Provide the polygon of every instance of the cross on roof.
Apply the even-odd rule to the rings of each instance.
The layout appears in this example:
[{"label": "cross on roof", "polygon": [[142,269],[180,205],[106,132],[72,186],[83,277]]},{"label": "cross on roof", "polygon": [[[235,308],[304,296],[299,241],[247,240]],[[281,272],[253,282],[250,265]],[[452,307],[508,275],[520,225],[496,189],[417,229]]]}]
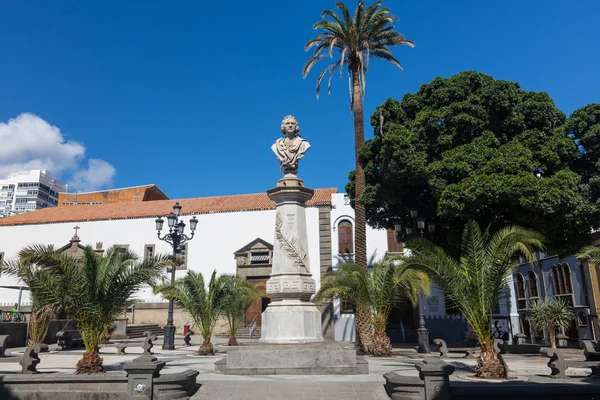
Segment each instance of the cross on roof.
[{"label": "cross on roof", "polygon": [[75,236],[77,236],[77,232],[79,228],[80,230],[80,227],[76,225],[73,229],[75,230]]}]

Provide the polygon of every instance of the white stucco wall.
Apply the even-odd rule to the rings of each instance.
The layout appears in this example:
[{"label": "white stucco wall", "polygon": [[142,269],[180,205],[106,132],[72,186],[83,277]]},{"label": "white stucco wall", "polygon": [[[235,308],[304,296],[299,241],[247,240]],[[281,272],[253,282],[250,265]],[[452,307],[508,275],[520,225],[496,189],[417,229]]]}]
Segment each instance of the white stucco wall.
[{"label": "white stucco wall", "polygon": [[[347,195],[342,193],[332,195],[331,225],[332,251],[332,263],[334,270],[342,263],[339,257],[339,248],[337,227],[340,222],[346,220],[351,222],[353,227],[355,226],[354,210],[351,206]],[[335,297],[333,302],[334,314],[334,335],[336,341],[355,341],[355,316],[352,314],[340,314],[340,299]],[[388,249],[387,234],[385,230],[373,229],[367,225],[367,260],[370,266],[383,258]]]},{"label": "white stucco wall", "polygon": [[[52,244],[57,248],[67,245],[74,233],[73,226],[80,226],[78,233],[82,245],[90,245],[94,247],[96,242],[102,242],[104,250],[114,244],[126,245],[142,258],[145,244],[154,244],[156,253],[170,253],[171,249],[168,244],[157,239],[154,218],[143,218],[139,219],[116,220],[17,226],[0,226],[0,252],[4,252],[5,259],[15,258],[20,249],[33,243]],[[214,269],[219,274],[234,274],[236,270],[233,252],[259,237],[273,244],[274,238],[275,210],[205,214],[197,216],[199,222],[195,236],[188,244],[187,264],[188,270],[201,271],[207,279]],[[320,282],[318,208],[309,207],[306,211],[310,267],[318,289]],[[0,303],[15,303],[18,297],[18,290],[0,289]],[[139,293],[137,297],[146,301],[162,301],[161,297],[153,294],[149,288]],[[15,281],[5,276],[0,276],[0,286],[17,285]],[[30,301],[28,292],[23,292],[22,305]],[[177,271],[177,277],[185,276],[185,271]],[[191,216],[184,216],[183,220],[189,226],[188,222]]]}]

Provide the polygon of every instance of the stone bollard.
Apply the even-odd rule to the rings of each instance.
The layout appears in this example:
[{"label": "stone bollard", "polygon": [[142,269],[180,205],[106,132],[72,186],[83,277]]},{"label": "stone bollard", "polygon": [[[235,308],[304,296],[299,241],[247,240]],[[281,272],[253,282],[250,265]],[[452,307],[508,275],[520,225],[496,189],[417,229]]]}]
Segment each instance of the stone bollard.
[{"label": "stone bollard", "polygon": [[40,359],[37,352],[37,346],[28,346],[25,350],[23,355],[19,363],[22,367],[21,374],[27,374],[38,373],[36,366],[40,363]]},{"label": "stone bollard", "polygon": [[504,345],[504,341],[501,339],[494,339],[493,342],[493,347],[495,351],[499,354],[501,353],[501,348],[499,347]]},{"label": "stone bollard", "polygon": [[187,346],[191,346],[191,338],[192,332],[190,331],[188,331],[184,337],[184,341],[186,345]]},{"label": "stone bollard", "polygon": [[556,337],[557,347],[567,347],[567,344],[568,336],[567,336],[563,334],[557,334]]},{"label": "stone bollard", "polygon": [[415,366],[419,373],[420,378],[424,381],[424,388],[425,400],[450,400],[450,389],[449,376],[454,372],[455,368],[441,360],[436,358],[430,358],[423,360],[422,364],[418,364]]},{"label": "stone bollard", "polygon": [[8,344],[10,340],[10,335],[0,335],[0,357],[2,357],[6,356],[6,352]]},{"label": "stone bollard", "polygon": [[513,336],[513,343],[516,345],[524,345],[526,340],[527,336],[521,333],[519,333]]},{"label": "stone bollard", "polygon": [[156,357],[141,356],[126,364],[123,367],[127,374],[128,380],[128,398],[132,400],[152,400],[154,388],[153,385],[153,379],[160,375],[160,370],[166,365],[166,361],[156,361]]},{"label": "stone bollard", "polygon": [[163,361],[157,361],[157,358],[153,356],[151,350],[153,346],[152,341],[157,338],[150,335],[145,338],[143,355],[124,365],[123,369],[127,372],[128,382],[128,398],[132,400],[153,400],[153,379],[159,376],[162,369],[167,363]]}]

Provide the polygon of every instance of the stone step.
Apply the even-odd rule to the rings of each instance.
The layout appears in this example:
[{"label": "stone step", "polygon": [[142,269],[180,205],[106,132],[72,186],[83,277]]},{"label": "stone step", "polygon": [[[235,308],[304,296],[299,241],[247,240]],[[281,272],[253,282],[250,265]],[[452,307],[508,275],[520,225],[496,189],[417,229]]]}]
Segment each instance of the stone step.
[{"label": "stone step", "polygon": [[164,330],[157,324],[135,324],[133,325],[128,325],[126,332],[128,338],[139,338],[144,337],[144,332],[149,331],[158,336],[162,336],[164,334]]}]

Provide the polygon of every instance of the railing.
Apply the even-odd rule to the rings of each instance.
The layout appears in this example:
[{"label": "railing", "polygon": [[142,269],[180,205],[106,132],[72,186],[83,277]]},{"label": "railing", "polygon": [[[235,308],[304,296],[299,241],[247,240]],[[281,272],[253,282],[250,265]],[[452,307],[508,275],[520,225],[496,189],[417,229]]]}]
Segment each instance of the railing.
[{"label": "railing", "polygon": [[250,324],[249,331],[249,336],[251,339],[256,328],[256,318],[254,318]]},{"label": "railing", "polygon": [[3,322],[27,322],[26,314],[22,312],[17,313],[13,317],[13,312],[10,311],[2,313],[1,317]]}]

